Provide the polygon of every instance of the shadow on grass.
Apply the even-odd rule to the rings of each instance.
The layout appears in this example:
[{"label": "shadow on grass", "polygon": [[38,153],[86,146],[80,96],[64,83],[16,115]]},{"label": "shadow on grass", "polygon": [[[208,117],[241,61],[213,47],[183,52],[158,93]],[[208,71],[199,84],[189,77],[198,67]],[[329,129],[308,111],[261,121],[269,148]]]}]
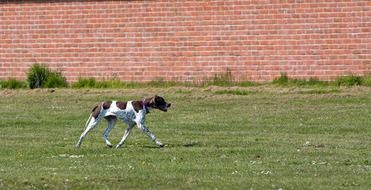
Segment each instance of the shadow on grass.
[{"label": "shadow on grass", "polygon": [[189,148],[196,147],[200,147],[201,145],[200,143],[196,142],[191,142],[193,143],[179,144],[165,144],[165,146],[164,147],[160,147],[155,145],[143,145],[142,148],[157,149],[167,148],[182,147]]},{"label": "shadow on grass", "polygon": [[189,143],[181,145],[184,147],[191,147],[200,146],[200,144],[196,142],[192,142],[194,143]]}]

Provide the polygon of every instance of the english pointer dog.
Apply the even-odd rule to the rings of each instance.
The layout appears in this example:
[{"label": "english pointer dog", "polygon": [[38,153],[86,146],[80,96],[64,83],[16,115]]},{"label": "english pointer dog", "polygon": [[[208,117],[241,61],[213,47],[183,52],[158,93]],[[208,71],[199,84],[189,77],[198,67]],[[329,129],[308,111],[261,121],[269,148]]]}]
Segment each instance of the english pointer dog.
[{"label": "english pointer dog", "polygon": [[166,102],[164,98],[156,95],[156,96],[139,101],[130,101],[126,102],[112,101],[106,101],[94,107],[85,125],[86,129],[81,135],[75,147],[80,147],[83,140],[91,130],[95,128],[97,125],[103,118],[107,120],[108,124],[107,128],[103,131],[103,138],[105,142],[108,147],[112,147],[111,143],[108,139],[108,135],[114,127],[118,118],[128,125],[128,127],[125,132],[121,140],[117,145],[116,148],[120,148],[125,142],[132,129],[135,125],[140,129],[154,142],[160,147],[165,146],[161,142],[157,140],[155,136],[148,130],[145,124],[145,116],[149,113],[150,109],[158,109],[166,113],[171,104]]}]

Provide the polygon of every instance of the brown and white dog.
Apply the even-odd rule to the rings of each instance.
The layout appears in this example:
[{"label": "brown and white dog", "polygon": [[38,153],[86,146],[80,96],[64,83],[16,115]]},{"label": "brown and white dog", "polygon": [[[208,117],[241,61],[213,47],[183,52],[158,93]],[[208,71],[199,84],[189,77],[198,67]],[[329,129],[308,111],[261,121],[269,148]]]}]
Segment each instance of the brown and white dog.
[{"label": "brown and white dog", "polygon": [[125,102],[111,101],[107,101],[103,102],[99,105],[94,107],[85,125],[86,129],[81,135],[75,147],[80,147],[83,140],[86,136],[104,117],[108,122],[108,126],[103,133],[103,137],[108,147],[112,147],[112,145],[108,139],[108,135],[115,125],[117,120],[117,118],[122,120],[125,123],[129,125],[125,132],[121,140],[115,148],[120,148],[126,140],[130,132],[135,125],[140,129],[153,141],[159,146],[161,147],[165,146],[161,142],[157,140],[155,136],[149,131],[145,125],[145,117],[151,108],[158,109],[166,113],[171,104],[165,102],[164,98],[156,95],[155,97],[147,98],[142,101],[131,101]]}]

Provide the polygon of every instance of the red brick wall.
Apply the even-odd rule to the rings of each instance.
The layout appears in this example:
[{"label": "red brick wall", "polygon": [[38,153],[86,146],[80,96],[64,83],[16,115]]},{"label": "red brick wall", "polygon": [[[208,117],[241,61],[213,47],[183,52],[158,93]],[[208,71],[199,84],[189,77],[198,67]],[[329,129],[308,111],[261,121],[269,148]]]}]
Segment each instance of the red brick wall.
[{"label": "red brick wall", "polygon": [[135,1],[31,0],[0,0],[0,79],[11,77],[24,79],[26,70],[34,63],[45,63],[53,69],[62,71],[69,81],[76,81],[79,77],[116,78],[124,80],[146,81],[159,78],[183,81],[201,80],[230,70],[235,80],[245,80],[262,81],[271,80],[285,71],[291,77],[305,78],[312,77],[328,80],[340,75],[351,74],[361,75],[371,73],[371,1],[366,0],[201,0],[176,1],[172,0],[150,1]]}]

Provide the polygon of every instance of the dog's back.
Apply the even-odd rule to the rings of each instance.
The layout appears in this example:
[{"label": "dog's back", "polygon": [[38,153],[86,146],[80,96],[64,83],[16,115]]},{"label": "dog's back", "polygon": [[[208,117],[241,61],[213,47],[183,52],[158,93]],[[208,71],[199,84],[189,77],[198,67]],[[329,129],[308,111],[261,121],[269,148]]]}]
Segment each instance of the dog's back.
[{"label": "dog's back", "polygon": [[91,112],[92,116],[96,119],[102,111],[110,109],[113,105],[121,110],[126,110],[127,104],[127,102],[123,102],[109,101],[105,101],[98,105],[93,108]]}]

